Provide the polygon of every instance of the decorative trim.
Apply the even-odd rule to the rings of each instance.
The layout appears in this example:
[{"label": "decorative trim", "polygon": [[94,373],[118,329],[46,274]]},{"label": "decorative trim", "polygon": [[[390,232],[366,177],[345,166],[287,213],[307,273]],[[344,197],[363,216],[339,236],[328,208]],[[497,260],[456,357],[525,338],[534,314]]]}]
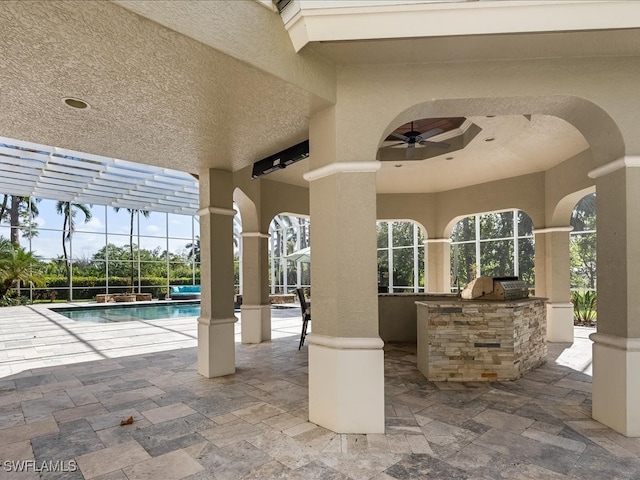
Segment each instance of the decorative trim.
[{"label": "decorative trim", "polygon": [[247,305],[243,304],[242,304],[240,308],[241,308],[241,312],[245,310],[261,310],[267,308],[271,309],[271,304]]},{"label": "decorative trim", "polygon": [[559,226],[555,227],[547,227],[539,229],[534,229],[533,232],[535,234],[554,233],[559,232],[569,232],[573,231],[574,227],[572,226]]},{"label": "decorative trim", "polygon": [[623,168],[630,167],[640,167],[640,156],[634,155],[632,156],[626,156],[602,166],[588,172],[588,177],[595,179],[607,175]]},{"label": "decorative trim", "polygon": [[376,337],[336,337],[311,333],[306,337],[309,344],[318,345],[341,350],[369,350],[382,349],[384,345],[383,339]]},{"label": "decorative trim", "polygon": [[215,319],[207,317],[198,317],[198,324],[209,326],[221,325],[228,324],[232,324],[237,322],[239,318],[235,317],[227,318]]},{"label": "decorative trim", "polygon": [[570,303],[558,302],[548,302],[546,307],[557,308],[569,308],[573,309],[573,304],[569,302]]},{"label": "decorative trim", "polygon": [[221,215],[228,216],[235,216],[237,212],[233,209],[229,209],[216,207],[205,207],[197,210],[196,214],[199,216],[203,216],[211,214]]},{"label": "decorative trim", "polygon": [[272,235],[259,232],[242,232],[240,237],[245,237],[252,238],[250,237],[258,238],[262,238],[267,239],[271,237],[271,236]]},{"label": "decorative trim", "polygon": [[595,344],[620,350],[631,352],[640,352],[640,338],[627,338],[597,332],[589,335],[589,337]]},{"label": "decorative trim", "polygon": [[436,243],[450,243],[453,241],[449,238],[429,238],[424,241],[425,244]]},{"label": "decorative trim", "polygon": [[311,182],[337,173],[371,173],[376,172],[381,168],[381,164],[378,160],[373,162],[338,162],[327,165],[311,171],[303,175],[304,180]]}]

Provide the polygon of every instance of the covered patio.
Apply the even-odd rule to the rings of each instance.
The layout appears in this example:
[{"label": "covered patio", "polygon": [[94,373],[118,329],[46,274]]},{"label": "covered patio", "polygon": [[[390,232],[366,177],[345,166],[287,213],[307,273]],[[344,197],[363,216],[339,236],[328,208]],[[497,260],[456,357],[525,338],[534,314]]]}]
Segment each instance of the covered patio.
[{"label": "covered patio", "polygon": [[[297,349],[298,311],[273,310],[274,339],[270,342],[245,346],[236,338],[236,373],[208,380],[198,374],[193,320],[154,321],[146,325],[88,325],[63,319],[41,306],[0,309],[0,329],[4,349],[11,357],[0,360],[0,368],[14,367],[19,373],[5,374],[0,382],[0,457],[13,460],[77,462],[78,471],[65,473],[64,478],[134,479],[160,475],[163,479],[298,478],[404,479],[421,477],[473,479],[573,478],[578,479],[633,478],[640,468],[640,440],[628,439],[591,419],[590,334],[593,329],[576,327],[574,344],[551,344],[547,364],[517,381],[489,383],[428,383],[416,368],[415,345],[393,344],[385,345],[385,432],[377,434],[338,434],[308,421],[308,351]],[[145,329],[144,334],[127,336],[136,339],[123,348],[123,329]],[[34,470],[20,474],[3,471],[0,478],[40,478]],[[52,353],[38,358],[18,358],[31,348]],[[133,424],[121,426],[119,422],[133,416]],[[44,478],[61,478],[50,472]],[[152,342],[143,340],[156,332]],[[92,354],[100,359],[86,361]]]},{"label": "covered patio", "polygon": [[[197,372],[208,379],[204,404],[216,404],[213,388],[235,375],[257,384],[281,374],[279,358],[260,355],[277,351],[269,299],[268,226],[274,216],[284,212],[310,216],[313,226],[313,332],[308,339],[308,420],[307,428],[336,432],[326,448],[369,448],[391,427],[387,419],[410,413],[417,438],[403,432],[400,441],[439,461],[438,446],[469,438],[472,446],[484,442],[509,458],[510,448],[536,438],[574,438],[574,420],[591,432],[606,428],[579,415],[586,415],[629,437],[640,437],[640,299],[638,293],[640,274],[640,176],[637,79],[640,74],[640,3],[619,1],[477,2],[334,2],[296,1],[144,2],[119,0],[110,2],[4,2],[0,8],[3,92],[1,136],[183,171],[198,177],[201,242],[202,312],[197,322]],[[519,209],[528,213],[535,227],[535,291],[547,300],[547,341],[563,344],[575,340],[569,293],[569,216],[577,200],[596,190],[598,197],[598,331],[593,336],[593,405],[588,415],[583,411],[585,378],[549,364],[516,383],[530,401],[572,401],[538,420],[518,412],[527,421],[505,416],[485,397],[483,411],[466,411],[470,433],[425,411],[425,426],[412,409],[396,408],[395,398],[410,393],[420,399],[456,398],[456,421],[464,417],[466,400],[503,391],[499,385],[431,384],[414,375],[410,353],[391,351],[379,337],[375,229],[376,220],[403,219],[419,222],[426,233],[426,291],[443,292],[451,290],[449,237],[454,224],[465,215]],[[243,217],[241,346],[235,343],[233,236],[234,201]],[[289,165],[280,161],[269,176],[252,179],[253,164],[308,140],[308,157]],[[572,468],[601,457],[597,439],[620,454],[617,444],[576,433],[585,447]],[[501,446],[491,430],[507,417],[518,427],[512,442]],[[558,453],[544,446],[536,455],[521,455],[538,469]],[[478,455],[468,474],[496,465]],[[538,421],[552,425],[541,434],[532,426]],[[216,444],[201,459],[215,461]],[[402,378],[398,391],[388,367]],[[249,383],[240,386],[257,394],[264,391]],[[167,406],[153,397],[150,410]],[[408,455],[406,470],[419,469]],[[382,462],[380,473],[398,464]],[[388,449],[397,440],[384,437]],[[339,470],[340,462],[324,463]]]}]

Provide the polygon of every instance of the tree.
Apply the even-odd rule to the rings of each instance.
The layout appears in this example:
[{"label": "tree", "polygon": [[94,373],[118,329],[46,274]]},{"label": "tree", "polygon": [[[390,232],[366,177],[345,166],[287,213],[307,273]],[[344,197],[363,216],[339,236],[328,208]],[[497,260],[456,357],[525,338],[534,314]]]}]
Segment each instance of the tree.
[{"label": "tree", "polygon": [[[454,243],[451,248],[452,264],[452,281],[455,285],[457,280],[462,287],[473,280],[477,273],[477,264],[481,265],[479,274],[489,276],[510,276],[515,274],[515,249],[518,248],[518,276],[530,286],[535,284],[534,271],[534,258],[533,223],[530,217],[521,211],[517,211],[517,220],[514,226],[514,215],[513,211],[465,217],[453,227],[451,238]],[[479,248],[480,259],[476,259],[476,241],[480,241]],[[476,240],[476,232],[480,234]]]},{"label": "tree", "polygon": [[571,216],[571,224],[574,228],[570,238],[571,286],[574,288],[582,288],[595,289],[597,281],[596,262],[596,194],[591,194],[582,198],[576,205]]},{"label": "tree", "polygon": [[0,294],[5,295],[8,289],[12,287],[19,292],[21,284],[26,283],[40,283],[41,277],[34,268],[39,264],[39,258],[31,252],[26,251],[21,247],[17,247],[10,241],[0,236],[0,278],[1,282],[0,289]]},{"label": "tree", "polygon": [[[133,235],[134,231],[134,219],[136,213],[141,214],[146,218],[149,218],[150,212],[145,210],[133,209],[126,209],[130,216],[130,231],[129,235],[130,255],[130,274],[132,289],[135,283],[134,253]],[[115,211],[119,213],[120,207],[114,207]]]},{"label": "tree", "polygon": [[[451,250],[452,262],[452,270],[451,279],[454,285],[461,286],[465,285],[475,278],[476,274],[476,256],[475,245],[471,243],[454,244]],[[475,240],[475,226],[476,216],[471,216],[464,218],[454,226],[451,235],[452,242],[470,242]]]},{"label": "tree", "polygon": [[[393,280],[393,286],[398,289],[402,287],[414,287],[415,282],[414,245],[414,230],[417,226],[412,222],[393,222],[383,221],[377,223],[378,271],[378,283],[380,287],[386,287],[390,284],[389,275]],[[418,281],[418,286],[424,286],[424,251],[421,247],[418,259],[418,270],[420,274]],[[422,230],[418,229],[418,245],[423,244],[423,235]],[[391,260],[393,264],[393,271],[389,273],[389,264]],[[389,245],[389,229],[391,229],[391,245]],[[392,259],[388,258],[391,251]]]},{"label": "tree", "polygon": [[62,231],[62,243],[65,266],[68,284],[69,286],[70,299],[72,298],[71,285],[71,260],[66,246],[67,242],[71,242],[72,237],[76,227],[75,218],[79,210],[84,216],[84,223],[88,223],[92,217],[92,213],[89,206],[84,204],[71,202],[58,201],[56,204],[56,209],[57,213],[63,215],[64,219]]},{"label": "tree", "polygon": [[194,241],[189,243],[184,246],[188,251],[188,256],[189,260],[195,261],[196,263],[200,263],[200,252],[201,254],[200,245],[200,237],[196,236]]},{"label": "tree", "polygon": [[39,213],[37,206],[39,199],[30,199],[30,197],[5,195],[0,205],[0,220],[8,220],[11,231],[11,241],[14,245],[19,246],[20,236],[20,229],[25,238],[32,238],[38,235],[38,231],[34,227],[33,220]]}]

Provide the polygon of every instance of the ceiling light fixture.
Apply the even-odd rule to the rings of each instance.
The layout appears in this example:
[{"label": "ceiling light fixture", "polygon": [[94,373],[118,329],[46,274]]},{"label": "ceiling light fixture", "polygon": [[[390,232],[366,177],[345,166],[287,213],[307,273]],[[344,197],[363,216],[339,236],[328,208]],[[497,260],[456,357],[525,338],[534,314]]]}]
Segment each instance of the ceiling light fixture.
[{"label": "ceiling light fixture", "polygon": [[90,107],[88,103],[82,100],[70,97],[65,97],[67,98],[63,98],[63,102],[68,106],[75,109],[89,109]]}]

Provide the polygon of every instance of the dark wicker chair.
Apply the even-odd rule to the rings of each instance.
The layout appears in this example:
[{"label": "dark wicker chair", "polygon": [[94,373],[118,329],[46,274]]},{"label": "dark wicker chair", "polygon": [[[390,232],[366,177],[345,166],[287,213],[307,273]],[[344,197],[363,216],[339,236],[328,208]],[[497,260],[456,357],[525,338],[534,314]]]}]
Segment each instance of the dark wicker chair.
[{"label": "dark wicker chair", "polygon": [[297,288],[296,291],[300,305],[302,314],[302,329],[299,346],[299,351],[304,343],[305,338],[307,334],[308,323],[311,321],[310,305],[307,302],[302,288]]}]

